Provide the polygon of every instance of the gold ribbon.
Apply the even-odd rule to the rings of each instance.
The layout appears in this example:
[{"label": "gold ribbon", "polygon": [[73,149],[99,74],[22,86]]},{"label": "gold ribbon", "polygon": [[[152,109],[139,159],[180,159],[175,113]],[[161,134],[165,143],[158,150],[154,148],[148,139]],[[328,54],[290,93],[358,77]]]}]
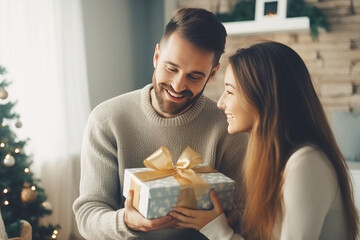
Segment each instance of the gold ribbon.
[{"label": "gold ribbon", "polygon": [[[218,172],[209,166],[196,167],[203,162],[202,156],[188,146],[184,149],[175,166],[172,164],[172,156],[168,149],[164,147],[162,147],[155,152],[150,156],[144,160],[144,165],[148,168],[155,170],[153,171],[149,171],[139,172],[134,174],[137,178],[143,182],[150,181],[170,176],[172,176],[177,180],[180,185],[181,190],[178,199],[177,205],[192,208],[196,207],[197,200],[200,200],[201,195],[208,192],[209,184],[195,173],[203,173]],[[138,210],[139,192],[139,187],[132,184],[134,187],[134,205]]]}]

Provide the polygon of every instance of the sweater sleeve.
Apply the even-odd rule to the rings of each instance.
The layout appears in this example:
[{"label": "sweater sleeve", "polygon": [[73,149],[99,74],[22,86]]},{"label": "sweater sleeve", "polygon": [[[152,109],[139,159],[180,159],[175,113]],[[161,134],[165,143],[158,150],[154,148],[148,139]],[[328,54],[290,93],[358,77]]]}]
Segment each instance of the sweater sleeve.
[{"label": "sweater sleeve", "polygon": [[248,138],[248,134],[242,134],[227,135],[224,142],[224,149],[218,152],[224,151],[221,157],[221,163],[218,169],[219,171],[234,180],[236,184],[233,200],[233,207],[232,212],[226,213],[235,216],[235,223],[230,226],[234,228],[236,233],[241,233],[241,221],[243,214],[245,199],[245,192],[243,184],[242,171],[243,160],[245,156],[247,147]]},{"label": "sweater sleeve", "polygon": [[80,194],[73,204],[73,208],[80,233],[87,239],[127,239],[134,236],[134,232],[128,229],[124,221],[124,208],[120,209],[121,194],[120,190],[117,155],[115,139],[112,135],[110,130],[107,130],[105,124],[94,118],[94,112],[89,118],[87,126],[85,130],[83,141],[81,157],[81,167]]},{"label": "sweater sleeve", "polygon": [[325,218],[334,200],[338,187],[337,179],[334,171],[330,163],[325,155],[317,149],[306,147],[294,153],[288,161],[285,169],[284,180],[283,198],[284,210],[281,232],[281,240],[290,239],[296,240],[319,239]]},{"label": "sweater sleeve", "polygon": [[200,228],[200,232],[210,240],[245,240],[239,235],[234,233],[233,229],[228,225],[227,220],[225,214],[221,214],[221,215],[214,219],[206,225],[201,229]]}]

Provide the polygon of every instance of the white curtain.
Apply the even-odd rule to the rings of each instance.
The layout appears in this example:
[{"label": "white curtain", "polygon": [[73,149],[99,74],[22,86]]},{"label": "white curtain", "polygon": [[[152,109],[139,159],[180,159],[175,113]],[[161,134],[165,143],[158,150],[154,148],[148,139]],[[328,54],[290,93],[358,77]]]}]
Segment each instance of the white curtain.
[{"label": "white curtain", "polygon": [[90,109],[85,57],[84,36],[82,17],[81,0],[0,0],[0,64],[8,70],[7,78],[14,83],[7,89],[10,100],[19,100],[14,110],[20,114],[23,127],[16,131],[20,139],[29,138],[28,146],[25,151],[33,156],[34,163],[31,169],[41,181],[52,207],[53,213],[45,222],[61,225],[59,239],[69,239],[71,233],[77,232],[71,206],[78,193],[79,173],[79,159],[82,135]]}]

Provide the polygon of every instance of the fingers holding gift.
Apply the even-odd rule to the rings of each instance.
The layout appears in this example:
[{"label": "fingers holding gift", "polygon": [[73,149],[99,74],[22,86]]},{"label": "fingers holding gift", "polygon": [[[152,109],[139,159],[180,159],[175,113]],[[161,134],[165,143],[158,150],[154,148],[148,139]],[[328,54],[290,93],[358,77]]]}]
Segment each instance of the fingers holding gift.
[{"label": "fingers holding gift", "polygon": [[[206,211],[202,210],[192,210],[180,207],[174,207],[172,212],[170,212],[170,216],[179,220],[181,222],[177,223],[176,228],[193,228],[197,230],[199,230],[216,217],[213,211],[211,210]],[[185,213],[190,215],[192,216],[185,215]],[[192,212],[189,214],[189,210],[190,211]]]},{"label": "fingers holding gift", "polygon": [[212,189],[210,193],[210,198],[212,202],[214,207],[213,210],[214,211],[220,215],[224,211],[220,201],[214,190]]},{"label": "fingers holding gift", "polygon": [[147,219],[142,216],[133,206],[132,204],[133,198],[133,190],[130,190],[127,198],[125,204],[125,211],[124,220],[127,226],[131,229],[135,231],[142,231],[146,232],[166,228],[175,227],[178,221],[170,216],[163,216],[163,217],[152,220]]},{"label": "fingers holding gift", "polygon": [[176,228],[193,228],[197,230],[199,230],[221,214],[222,214],[223,210],[221,204],[214,191],[212,190],[210,194],[210,197],[213,203],[214,207],[212,210],[193,210],[181,207],[175,207],[174,206],[173,211],[171,211],[169,215],[179,220],[180,221],[176,226]]}]

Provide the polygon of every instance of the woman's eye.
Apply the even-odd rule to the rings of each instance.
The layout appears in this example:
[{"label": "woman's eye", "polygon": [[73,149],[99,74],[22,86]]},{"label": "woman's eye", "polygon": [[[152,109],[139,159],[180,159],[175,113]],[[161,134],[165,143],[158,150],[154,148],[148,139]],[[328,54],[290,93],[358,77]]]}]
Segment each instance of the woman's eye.
[{"label": "woman's eye", "polygon": [[230,95],[232,94],[232,92],[228,91],[225,92]]}]

